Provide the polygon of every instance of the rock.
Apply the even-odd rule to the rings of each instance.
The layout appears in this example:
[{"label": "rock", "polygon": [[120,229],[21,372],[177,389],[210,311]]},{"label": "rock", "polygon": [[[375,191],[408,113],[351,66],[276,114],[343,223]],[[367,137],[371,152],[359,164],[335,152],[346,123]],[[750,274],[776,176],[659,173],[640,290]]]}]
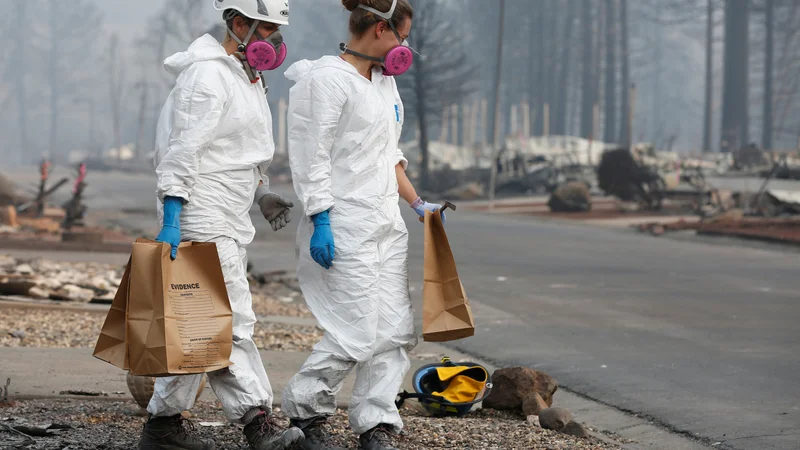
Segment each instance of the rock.
[{"label": "rock", "polygon": [[542,398],[538,392],[534,392],[522,401],[522,411],[525,416],[529,416],[534,415],[538,416],[542,410],[547,409],[549,406]]},{"label": "rock", "polygon": [[526,419],[527,422],[533,426],[537,427],[541,427],[538,415],[528,415]]},{"label": "rock", "polygon": [[15,338],[21,339],[25,339],[26,338],[26,334],[25,331],[21,330],[16,330],[18,331],[11,332],[10,335]]},{"label": "rock", "polygon": [[112,304],[115,296],[115,292],[108,291],[104,294],[100,295],[95,295],[93,299],[89,302],[95,304]]},{"label": "rock", "polygon": [[498,369],[492,376],[493,388],[490,394],[483,402],[483,407],[501,410],[511,410],[522,412],[523,401],[528,398],[534,393],[538,393],[547,405],[552,406],[553,396],[557,389],[557,381],[545,373],[524,367],[513,367],[515,368]]},{"label": "rock", "polygon": [[29,297],[37,299],[48,299],[51,293],[49,290],[38,287],[33,287],[28,290],[27,295]]},{"label": "rock", "polygon": [[16,266],[17,261],[13,258],[7,255],[0,255],[0,268],[9,268],[15,266]]},{"label": "rock", "polygon": [[539,418],[542,428],[557,431],[563,429],[566,425],[572,421],[572,416],[568,410],[558,407],[552,407],[542,410],[539,415]]},{"label": "rock", "polygon": [[587,212],[591,210],[591,195],[588,187],[583,182],[570,182],[561,186],[554,191],[548,202],[548,206],[552,212]]},{"label": "rock", "polygon": [[664,226],[660,224],[656,224],[650,228],[650,233],[654,236],[662,236],[665,232],[665,228]]},{"label": "rock", "polygon": [[47,260],[39,259],[34,262],[37,272],[60,272],[62,269],[61,265],[55,262]]},{"label": "rock", "polygon": [[21,264],[16,267],[15,272],[22,275],[33,275],[34,271],[32,267],[28,264]]},{"label": "rock", "polygon": [[27,295],[28,290],[36,285],[29,277],[25,276],[9,275],[11,276],[6,276],[0,277],[0,295],[5,295],[22,296]]},{"label": "rock", "polygon": [[82,288],[78,286],[68,284],[63,286],[58,290],[54,292],[50,295],[50,299],[57,300],[72,301],[87,302],[91,301],[95,294],[93,290]]},{"label": "rock", "polygon": [[34,279],[38,287],[45,288],[51,290],[56,290],[60,288],[64,283],[57,279],[53,277],[39,277]]},{"label": "rock", "polygon": [[94,276],[89,282],[90,285],[95,288],[107,291],[111,289],[111,283],[104,278],[99,276]]},{"label": "rock", "polygon": [[588,438],[591,436],[588,430],[581,424],[573,420],[566,424],[563,428],[558,431],[561,433],[581,438]]}]

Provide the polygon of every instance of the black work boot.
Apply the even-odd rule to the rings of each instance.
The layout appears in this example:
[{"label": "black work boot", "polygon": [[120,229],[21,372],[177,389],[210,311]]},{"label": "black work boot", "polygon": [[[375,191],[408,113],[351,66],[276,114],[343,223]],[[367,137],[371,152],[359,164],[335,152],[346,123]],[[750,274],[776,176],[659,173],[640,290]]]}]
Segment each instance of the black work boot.
[{"label": "black work boot", "polygon": [[280,427],[272,416],[268,416],[263,410],[249,423],[244,428],[244,433],[251,449],[256,450],[289,450],[304,440],[304,434],[299,428],[291,427],[285,430]]},{"label": "black work boot", "polygon": [[291,419],[291,425],[301,429],[305,435],[305,439],[300,445],[296,447],[296,450],[346,450],[345,448],[336,446],[329,443],[330,433],[327,426],[327,418],[323,416],[305,420]]},{"label": "black work boot", "polygon": [[381,424],[364,433],[359,436],[359,450],[399,450],[391,445],[392,426]]},{"label": "black work boot", "polygon": [[139,450],[216,450],[216,445],[212,440],[202,439],[195,437],[189,432],[193,430],[193,424],[179,415],[166,417],[150,417],[146,423],[138,447]]}]

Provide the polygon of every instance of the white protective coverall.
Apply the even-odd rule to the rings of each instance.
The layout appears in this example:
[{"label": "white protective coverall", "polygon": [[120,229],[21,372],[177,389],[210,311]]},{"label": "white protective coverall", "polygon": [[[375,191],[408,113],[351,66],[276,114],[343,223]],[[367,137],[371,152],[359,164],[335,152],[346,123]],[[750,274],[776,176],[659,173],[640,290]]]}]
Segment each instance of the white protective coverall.
[{"label": "white protective coverall", "polygon": [[[269,184],[266,171],[274,155],[271,115],[261,83],[251,83],[238,59],[229,55],[215,38],[204,34],[185,51],[166,58],[165,66],[170,73],[177,75],[177,81],[163,108],[158,122],[154,162],[156,167],[159,223],[163,223],[163,199],[168,196],[180,197],[186,201],[180,216],[181,239],[187,241],[216,242],[218,252],[232,310],[233,328],[232,366],[208,374],[210,385],[221,402],[227,419],[236,423],[256,408],[271,409],[273,393],[257,348],[252,339],[256,319],[246,274],[247,255],[244,247],[252,241],[255,231],[249,215],[259,181]],[[202,375],[157,378],[148,411],[155,416],[170,416],[192,408]]]},{"label": "white protective coverall", "polygon": [[[298,230],[297,243],[299,250],[298,277],[307,304],[326,333],[312,354],[285,389],[281,408],[291,417],[303,420],[335,413],[335,394],[350,371],[355,367],[357,375],[350,407],[350,426],[356,433],[361,434],[380,424],[389,424],[399,433],[403,425],[394,402],[410,364],[407,352],[417,344],[407,278],[408,232],[401,216],[395,166],[407,162],[398,146],[403,119],[403,108],[394,79],[374,69],[371,82],[359,74],[353,66],[338,57],[327,56],[315,61],[300,61],[287,69],[286,76],[296,83],[290,91],[288,115],[290,163],[295,191],[304,205],[304,216]],[[335,260],[327,271],[311,259],[309,248],[314,226],[309,217],[328,209],[335,246]]]}]

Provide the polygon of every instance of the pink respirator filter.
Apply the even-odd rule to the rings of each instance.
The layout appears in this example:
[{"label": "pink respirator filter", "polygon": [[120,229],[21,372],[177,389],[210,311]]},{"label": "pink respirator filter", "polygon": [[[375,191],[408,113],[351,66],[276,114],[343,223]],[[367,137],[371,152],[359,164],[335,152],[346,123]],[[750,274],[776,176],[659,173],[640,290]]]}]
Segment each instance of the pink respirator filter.
[{"label": "pink respirator filter", "polygon": [[413,62],[413,54],[410,48],[405,46],[396,46],[385,55],[383,75],[396,76],[405,73],[411,66]]},{"label": "pink respirator filter", "polygon": [[262,41],[257,41],[249,44],[246,50],[246,56],[249,64],[254,70],[259,71],[273,70],[279,67],[285,61],[287,54],[287,47],[283,42],[277,52],[272,44]]}]

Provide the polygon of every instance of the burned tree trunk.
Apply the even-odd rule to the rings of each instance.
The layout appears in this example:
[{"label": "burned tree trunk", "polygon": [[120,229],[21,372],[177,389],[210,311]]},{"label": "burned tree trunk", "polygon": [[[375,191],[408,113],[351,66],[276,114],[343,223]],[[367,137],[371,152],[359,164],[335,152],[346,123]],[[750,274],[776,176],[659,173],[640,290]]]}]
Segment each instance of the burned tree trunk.
[{"label": "burned tree trunk", "polygon": [[17,21],[15,36],[17,40],[15,47],[15,60],[19,67],[16,77],[15,90],[18,113],[18,122],[20,137],[20,145],[18,157],[18,162],[23,163],[25,158],[28,154],[28,139],[27,130],[28,118],[26,84],[26,74],[24,68],[27,68],[26,57],[27,53],[25,48],[26,42],[24,30],[27,22],[26,11],[27,1],[15,2],[17,8],[15,12]]},{"label": "burned tree trunk", "polygon": [[582,80],[581,109],[581,137],[588,138],[591,136],[593,128],[593,109],[595,101],[594,81],[594,61],[593,57],[594,51],[592,5],[590,2],[584,2],[581,21],[583,51],[582,66],[582,71],[583,75]]},{"label": "burned tree trunk", "polygon": [[749,140],[748,128],[749,124],[748,92],[749,84],[749,2],[738,0],[726,0],[725,5],[724,75],[722,122],[722,151],[729,152],[737,150],[745,146]]},{"label": "burned tree trunk", "polygon": [[704,125],[702,152],[708,152],[712,151],[712,132],[713,110],[713,29],[714,25],[713,18],[714,9],[713,4],[713,0],[707,0],[706,48],[706,63],[705,102]]},{"label": "burned tree trunk", "polygon": [[[50,110],[49,127],[49,149],[51,157],[55,157],[57,148],[58,136],[58,122],[59,116],[60,90],[60,69],[57,64],[61,59],[60,39],[48,39],[49,45],[49,61],[52,66],[48,72]],[[51,32],[55,35],[60,20],[64,20],[60,17],[58,4],[55,0],[51,0],[49,6],[49,24]]]},{"label": "burned tree trunk", "polygon": [[536,58],[534,63],[536,68],[534,77],[536,94],[532,107],[535,112],[534,117],[536,117],[533,130],[535,135],[542,135],[544,122],[543,113],[544,105],[546,102],[546,64],[545,64],[547,49],[546,43],[548,42],[546,34],[546,9],[541,7],[536,8],[537,22],[536,30],[537,36],[535,46],[536,50],[535,54]]},{"label": "burned tree trunk", "polygon": [[622,82],[622,99],[620,107],[620,121],[619,142],[621,142],[623,147],[630,147],[632,144],[630,136],[630,128],[632,125],[629,120],[630,97],[629,97],[631,85],[630,76],[630,61],[628,35],[628,17],[627,6],[628,0],[620,0],[621,46]]},{"label": "burned tree trunk", "polygon": [[605,110],[604,141],[613,143],[616,138],[616,87],[616,42],[615,38],[616,34],[615,0],[606,0],[605,20],[606,32],[605,43],[606,57],[605,80]]},{"label": "burned tree trunk", "polygon": [[[429,155],[429,138],[428,121],[425,95],[425,90],[419,87],[424,86],[423,71],[418,66],[414,74],[416,79],[414,84],[418,87],[416,90],[417,97],[416,102],[416,115],[419,134],[417,138],[419,146],[421,159],[420,163],[419,188],[423,191],[428,189],[429,183],[430,158]],[[417,66],[425,63],[418,61]],[[447,126],[443,122],[442,126]]]},{"label": "burned tree trunk", "polygon": [[764,150],[771,150],[773,144],[772,140],[773,134],[773,65],[774,43],[774,0],[765,0],[765,18],[766,30],[764,83],[763,104],[762,146]]},{"label": "burned tree trunk", "polygon": [[561,135],[566,134],[567,125],[568,103],[568,92],[571,69],[572,32],[577,8],[577,0],[569,0],[569,8],[566,15],[564,31],[563,46],[561,58],[561,68],[558,83],[559,83],[558,98],[556,108],[557,114],[555,122],[555,133]]}]

